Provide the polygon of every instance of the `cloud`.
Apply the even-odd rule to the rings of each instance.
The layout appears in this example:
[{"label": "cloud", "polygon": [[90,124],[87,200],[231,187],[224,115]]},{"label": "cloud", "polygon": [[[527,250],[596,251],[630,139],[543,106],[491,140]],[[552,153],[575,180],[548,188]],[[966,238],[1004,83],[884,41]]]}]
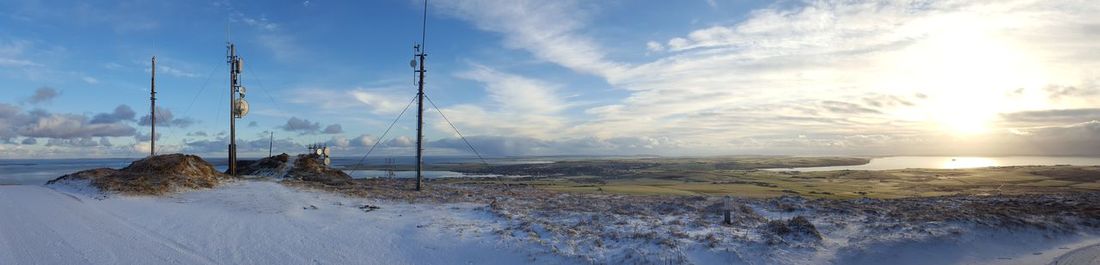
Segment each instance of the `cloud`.
[{"label": "cloud", "polygon": [[195,78],[200,77],[199,74],[186,70],[163,64],[163,62],[158,62],[157,69],[158,74],[165,74],[176,77]]},{"label": "cloud", "polygon": [[321,133],[326,134],[338,134],[343,133],[342,125],[338,124],[331,124],[324,128],[321,132]]},{"label": "cloud", "polygon": [[22,146],[23,145],[33,145],[37,144],[37,142],[36,138],[26,138],[21,141]]},{"label": "cloud", "polygon": [[[147,134],[139,131],[134,135],[133,140],[136,142],[147,142],[151,139],[150,134]],[[161,138],[163,135],[162,133],[158,132],[156,135],[155,139],[157,140],[161,140]]]},{"label": "cloud", "polygon": [[621,65],[605,59],[606,52],[592,39],[581,34],[589,15],[582,9],[577,1],[566,0],[560,1],[520,1],[498,0],[479,0],[477,1],[433,1],[432,5],[440,9],[443,13],[471,22],[480,29],[503,34],[505,46],[514,49],[521,49],[532,53],[536,58],[564,66],[579,72],[605,76],[621,70]]},{"label": "cloud", "polygon": [[[269,149],[269,142],[275,154],[284,153],[288,153],[292,154],[304,151],[304,146],[289,139],[275,139],[272,143],[268,137],[259,137],[252,139],[237,139],[238,151],[238,155],[243,157],[250,156],[266,156]],[[228,138],[223,136],[215,139],[193,140],[195,141],[184,140],[182,151],[188,153],[208,155],[224,155],[227,150],[228,142]]]},{"label": "cloud", "polygon": [[[526,136],[533,137],[548,137],[559,132],[570,122],[560,113],[573,106],[559,96],[558,85],[545,81],[499,71],[482,65],[474,64],[471,70],[460,73],[458,77],[480,82],[483,86],[491,102],[482,105],[462,104],[446,107],[440,106],[449,119],[464,132],[472,135],[481,134]],[[437,119],[435,127],[438,131],[453,132],[452,128],[441,119]]]},{"label": "cloud", "polygon": [[286,33],[282,30],[282,26],[278,23],[270,20],[264,15],[256,16],[246,14],[238,10],[230,3],[220,3],[215,5],[226,8],[230,15],[230,21],[234,22],[238,22],[248,26],[259,33],[251,35],[255,37],[255,42],[266,48],[280,61],[290,61],[298,58],[307,51],[302,49],[294,36]]},{"label": "cloud", "polygon": [[35,111],[30,113],[26,123],[17,126],[15,129],[19,135],[27,137],[33,137],[66,139],[96,137],[107,137],[130,136],[134,135],[136,131],[133,127],[119,123],[91,124],[87,116],[72,114],[65,114],[47,113],[43,111]]},{"label": "cloud", "polygon": [[1100,95],[1100,89],[1094,88],[1080,88],[1073,86],[1048,85],[1042,88],[1047,93],[1049,98],[1056,101],[1065,98],[1074,98],[1089,97],[1093,96]]},{"label": "cloud", "polygon": [[[168,109],[157,107],[156,118],[156,123],[158,127],[171,127],[186,128],[197,122],[190,118],[176,118],[172,112]],[[151,115],[147,114],[138,119],[138,125],[144,126],[148,126],[152,124]]]},{"label": "cloud", "polygon": [[665,50],[665,47],[661,43],[653,41],[650,41],[646,43],[646,47],[648,51],[653,52],[660,52]]},{"label": "cloud", "polygon": [[49,87],[41,87],[37,89],[33,95],[26,100],[33,104],[43,103],[51,101],[60,95],[60,92],[53,88]]},{"label": "cloud", "polygon": [[123,104],[116,107],[114,111],[110,113],[103,113],[97,114],[88,122],[92,124],[97,124],[114,123],[122,121],[133,121],[135,117],[136,113],[127,105]]},{"label": "cloud", "polygon": [[[1085,70],[1100,66],[1100,59],[1089,47],[1098,40],[1091,14],[1100,11],[1100,7],[1079,2],[1063,3],[1024,1],[969,2],[833,2],[811,1],[769,6],[749,12],[746,17],[733,23],[708,25],[662,41],[645,42],[648,52],[662,51],[653,61],[618,60],[587,31],[591,10],[571,1],[549,3],[472,1],[438,3],[443,10],[486,31],[501,33],[504,46],[530,52],[535,58],[580,72],[602,77],[610,85],[628,94],[625,98],[583,110],[587,118],[543,127],[555,133],[537,139],[597,137],[601,139],[634,136],[677,139],[681,147],[732,152],[754,152],[769,144],[788,147],[783,152],[822,153],[844,145],[846,152],[877,152],[885,149],[857,149],[852,144],[897,143],[896,148],[922,146],[956,137],[945,130],[956,124],[985,123],[1010,127],[989,129],[997,133],[1018,124],[993,122],[999,118],[1022,119],[1027,117],[997,115],[1035,108],[1083,108],[1096,105],[1098,93],[1087,88],[1096,87],[1096,79]],[[492,108],[458,105],[445,108],[452,117],[492,117]],[[502,125],[466,120],[463,126],[488,135],[511,135],[516,129],[494,128]],[[1040,96],[1027,94],[1008,97],[1004,91],[1020,88],[1047,93]],[[1060,126],[1059,121],[1031,119],[1028,126]],[[761,144],[750,151],[742,146]],[[485,83],[503,80],[477,80]]]},{"label": "cloud", "polygon": [[62,139],[52,138],[47,140],[46,146],[52,146],[75,147],[92,147],[99,146],[100,142],[96,141],[89,137],[81,137],[83,138]]},{"label": "cloud", "polygon": [[328,141],[326,141],[326,144],[335,148],[346,148],[351,146],[351,140],[346,137],[342,136],[334,136]]},{"label": "cloud", "polygon": [[279,24],[270,21],[265,17],[255,18],[247,17],[240,13],[235,13],[235,18],[240,21],[249,26],[251,26],[257,29],[267,31],[275,31],[279,29]]},{"label": "cloud", "polygon": [[93,84],[92,85],[100,83],[99,82],[99,80],[95,78],[87,76],[85,76],[81,78],[81,80],[89,84]]},{"label": "cloud", "polygon": [[402,136],[395,137],[390,140],[381,144],[385,147],[411,147],[415,146],[415,140],[410,137],[402,135]]},{"label": "cloud", "polygon": [[364,134],[350,140],[348,145],[354,146],[365,147],[369,147],[374,144],[377,140],[372,136],[365,134]]},{"label": "cloud", "polygon": [[258,123],[255,121],[250,121],[247,126],[251,128],[256,127],[258,127]]},{"label": "cloud", "polygon": [[295,117],[290,117],[284,125],[279,127],[279,128],[289,132],[297,132],[300,134],[309,134],[316,133],[320,128],[320,124],[317,122],[312,122],[307,119],[302,119]]},{"label": "cloud", "polygon": [[308,106],[317,109],[327,111],[331,113],[346,113],[350,110],[359,111],[366,110],[374,114],[385,115],[398,114],[408,105],[415,95],[414,91],[405,92],[396,87],[385,87],[367,88],[357,87],[349,90],[341,90],[317,88],[305,88],[292,90],[286,98],[289,102]]},{"label": "cloud", "polygon": [[1080,108],[1076,109],[1062,109],[1040,110],[1025,111],[1006,113],[1000,115],[1004,123],[1009,127],[1028,127],[1037,126],[1042,127],[1051,124],[1074,124],[1096,120],[1100,120],[1100,108]]},{"label": "cloud", "polygon": [[300,47],[295,37],[282,33],[268,33],[257,36],[257,40],[259,44],[271,51],[275,58],[281,61],[291,61],[302,56],[306,51]]},{"label": "cloud", "polygon": [[705,0],[706,4],[712,8],[718,8],[718,5],[716,0]]},{"label": "cloud", "polygon": [[27,51],[34,46],[31,41],[18,39],[7,39],[9,40],[0,39],[0,67],[24,68],[25,67],[38,67],[43,65],[28,59],[22,57],[28,56]]}]

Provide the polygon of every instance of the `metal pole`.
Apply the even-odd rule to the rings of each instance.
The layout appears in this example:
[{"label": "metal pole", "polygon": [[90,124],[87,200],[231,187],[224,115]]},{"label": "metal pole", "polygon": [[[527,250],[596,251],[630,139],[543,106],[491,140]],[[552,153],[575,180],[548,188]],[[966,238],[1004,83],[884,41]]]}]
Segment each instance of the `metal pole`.
[{"label": "metal pole", "polygon": [[235,46],[231,42],[228,47],[229,51],[228,61],[229,60],[231,78],[230,82],[230,110],[229,114],[230,118],[230,139],[228,159],[228,170],[230,175],[236,176],[236,155],[235,132],[235,121],[236,103],[235,99],[236,89],[238,85],[238,60],[235,51]]},{"label": "metal pole", "polygon": [[417,149],[416,153],[417,157],[416,172],[416,190],[419,191],[422,189],[422,175],[423,159],[422,155],[423,147],[423,114],[424,86],[425,68],[424,64],[426,55],[423,50],[420,50],[418,55],[419,57],[419,76],[417,100],[418,104],[417,121]]},{"label": "metal pole", "polygon": [[273,132],[270,132],[269,145],[269,156],[267,157],[271,157],[272,156],[273,140]]},{"label": "metal pole", "polygon": [[155,154],[156,127],[155,120],[156,109],[155,104],[156,97],[155,86],[156,62],[156,58],[154,55],[151,60],[151,71],[152,75],[151,80],[151,109],[151,132],[150,136],[151,140],[150,151],[150,156],[154,156]]}]

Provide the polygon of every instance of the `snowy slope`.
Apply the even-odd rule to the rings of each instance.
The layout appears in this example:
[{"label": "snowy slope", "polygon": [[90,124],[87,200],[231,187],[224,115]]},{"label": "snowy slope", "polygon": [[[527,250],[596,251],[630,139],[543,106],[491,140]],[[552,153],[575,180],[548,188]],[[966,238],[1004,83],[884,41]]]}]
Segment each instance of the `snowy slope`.
[{"label": "snowy slope", "polygon": [[[385,203],[289,189],[277,183],[258,181],[238,181],[212,190],[194,191],[163,197],[90,196],[95,194],[40,186],[0,186],[0,264],[468,264],[573,263],[570,261],[529,250],[538,248],[515,242],[504,242],[490,232],[498,221],[487,213],[474,209],[481,205],[459,204],[438,205]],[[368,204],[382,207],[369,212],[359,208]]]}]

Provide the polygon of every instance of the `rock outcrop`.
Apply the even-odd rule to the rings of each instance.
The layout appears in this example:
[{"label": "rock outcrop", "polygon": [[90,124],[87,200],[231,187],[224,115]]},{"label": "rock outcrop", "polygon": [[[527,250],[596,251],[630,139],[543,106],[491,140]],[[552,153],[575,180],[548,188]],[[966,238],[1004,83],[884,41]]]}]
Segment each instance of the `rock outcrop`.
[{"label": "rock outcrop", "polygon": [[168,154],[149,157],[132,162],[129,166],[118,170],[107,168],[100,168],[82,171],[62,176],[46,183],[49,185],[72,181],[88,180],[92,186],[99,188],[101,191],[141,195],[160,195],[184,189],[213,188],[229,176],[217,171],[214,166],[197,156],[180,154]]}]

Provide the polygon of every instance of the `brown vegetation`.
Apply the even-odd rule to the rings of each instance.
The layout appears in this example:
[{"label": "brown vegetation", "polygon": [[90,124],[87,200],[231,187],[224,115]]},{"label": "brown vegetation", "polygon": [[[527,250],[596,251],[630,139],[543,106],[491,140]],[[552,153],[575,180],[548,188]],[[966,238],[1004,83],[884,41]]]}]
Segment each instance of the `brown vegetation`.
[{"label": "brown vegetation", "polygon": [[351,176],[340,170],[334,169],[329,167],[324,164],[319,155],[313,154],[300,154],[294,163],[294,167],[287,173],[287,178],[299,180],[319,182],[331,185],[342,185],[347,183],[352,180]]},{"label": "brown vegetation", "polygon": [[247,160],[238,161],[239,168],[237,173],[240,175],[250,175],[268,177],[282,177],[289,168],[288,162],[289,160],[289,155],[285,153],[273,156],[253,161],[245,161]]},{"label": "brown vegetation", "polygon": [[72,180],[88,180],[94,186],[103,191],[137,195],[160,195],[184,189],[211,188],[217,185],[228,176],[219,172],[209,163],[197,156],[180,154],[169,154],[148,157],[133,162],[128,166],[119,170],[104,168],[86,170],[63,176],[48,182],[47,185]]}]

